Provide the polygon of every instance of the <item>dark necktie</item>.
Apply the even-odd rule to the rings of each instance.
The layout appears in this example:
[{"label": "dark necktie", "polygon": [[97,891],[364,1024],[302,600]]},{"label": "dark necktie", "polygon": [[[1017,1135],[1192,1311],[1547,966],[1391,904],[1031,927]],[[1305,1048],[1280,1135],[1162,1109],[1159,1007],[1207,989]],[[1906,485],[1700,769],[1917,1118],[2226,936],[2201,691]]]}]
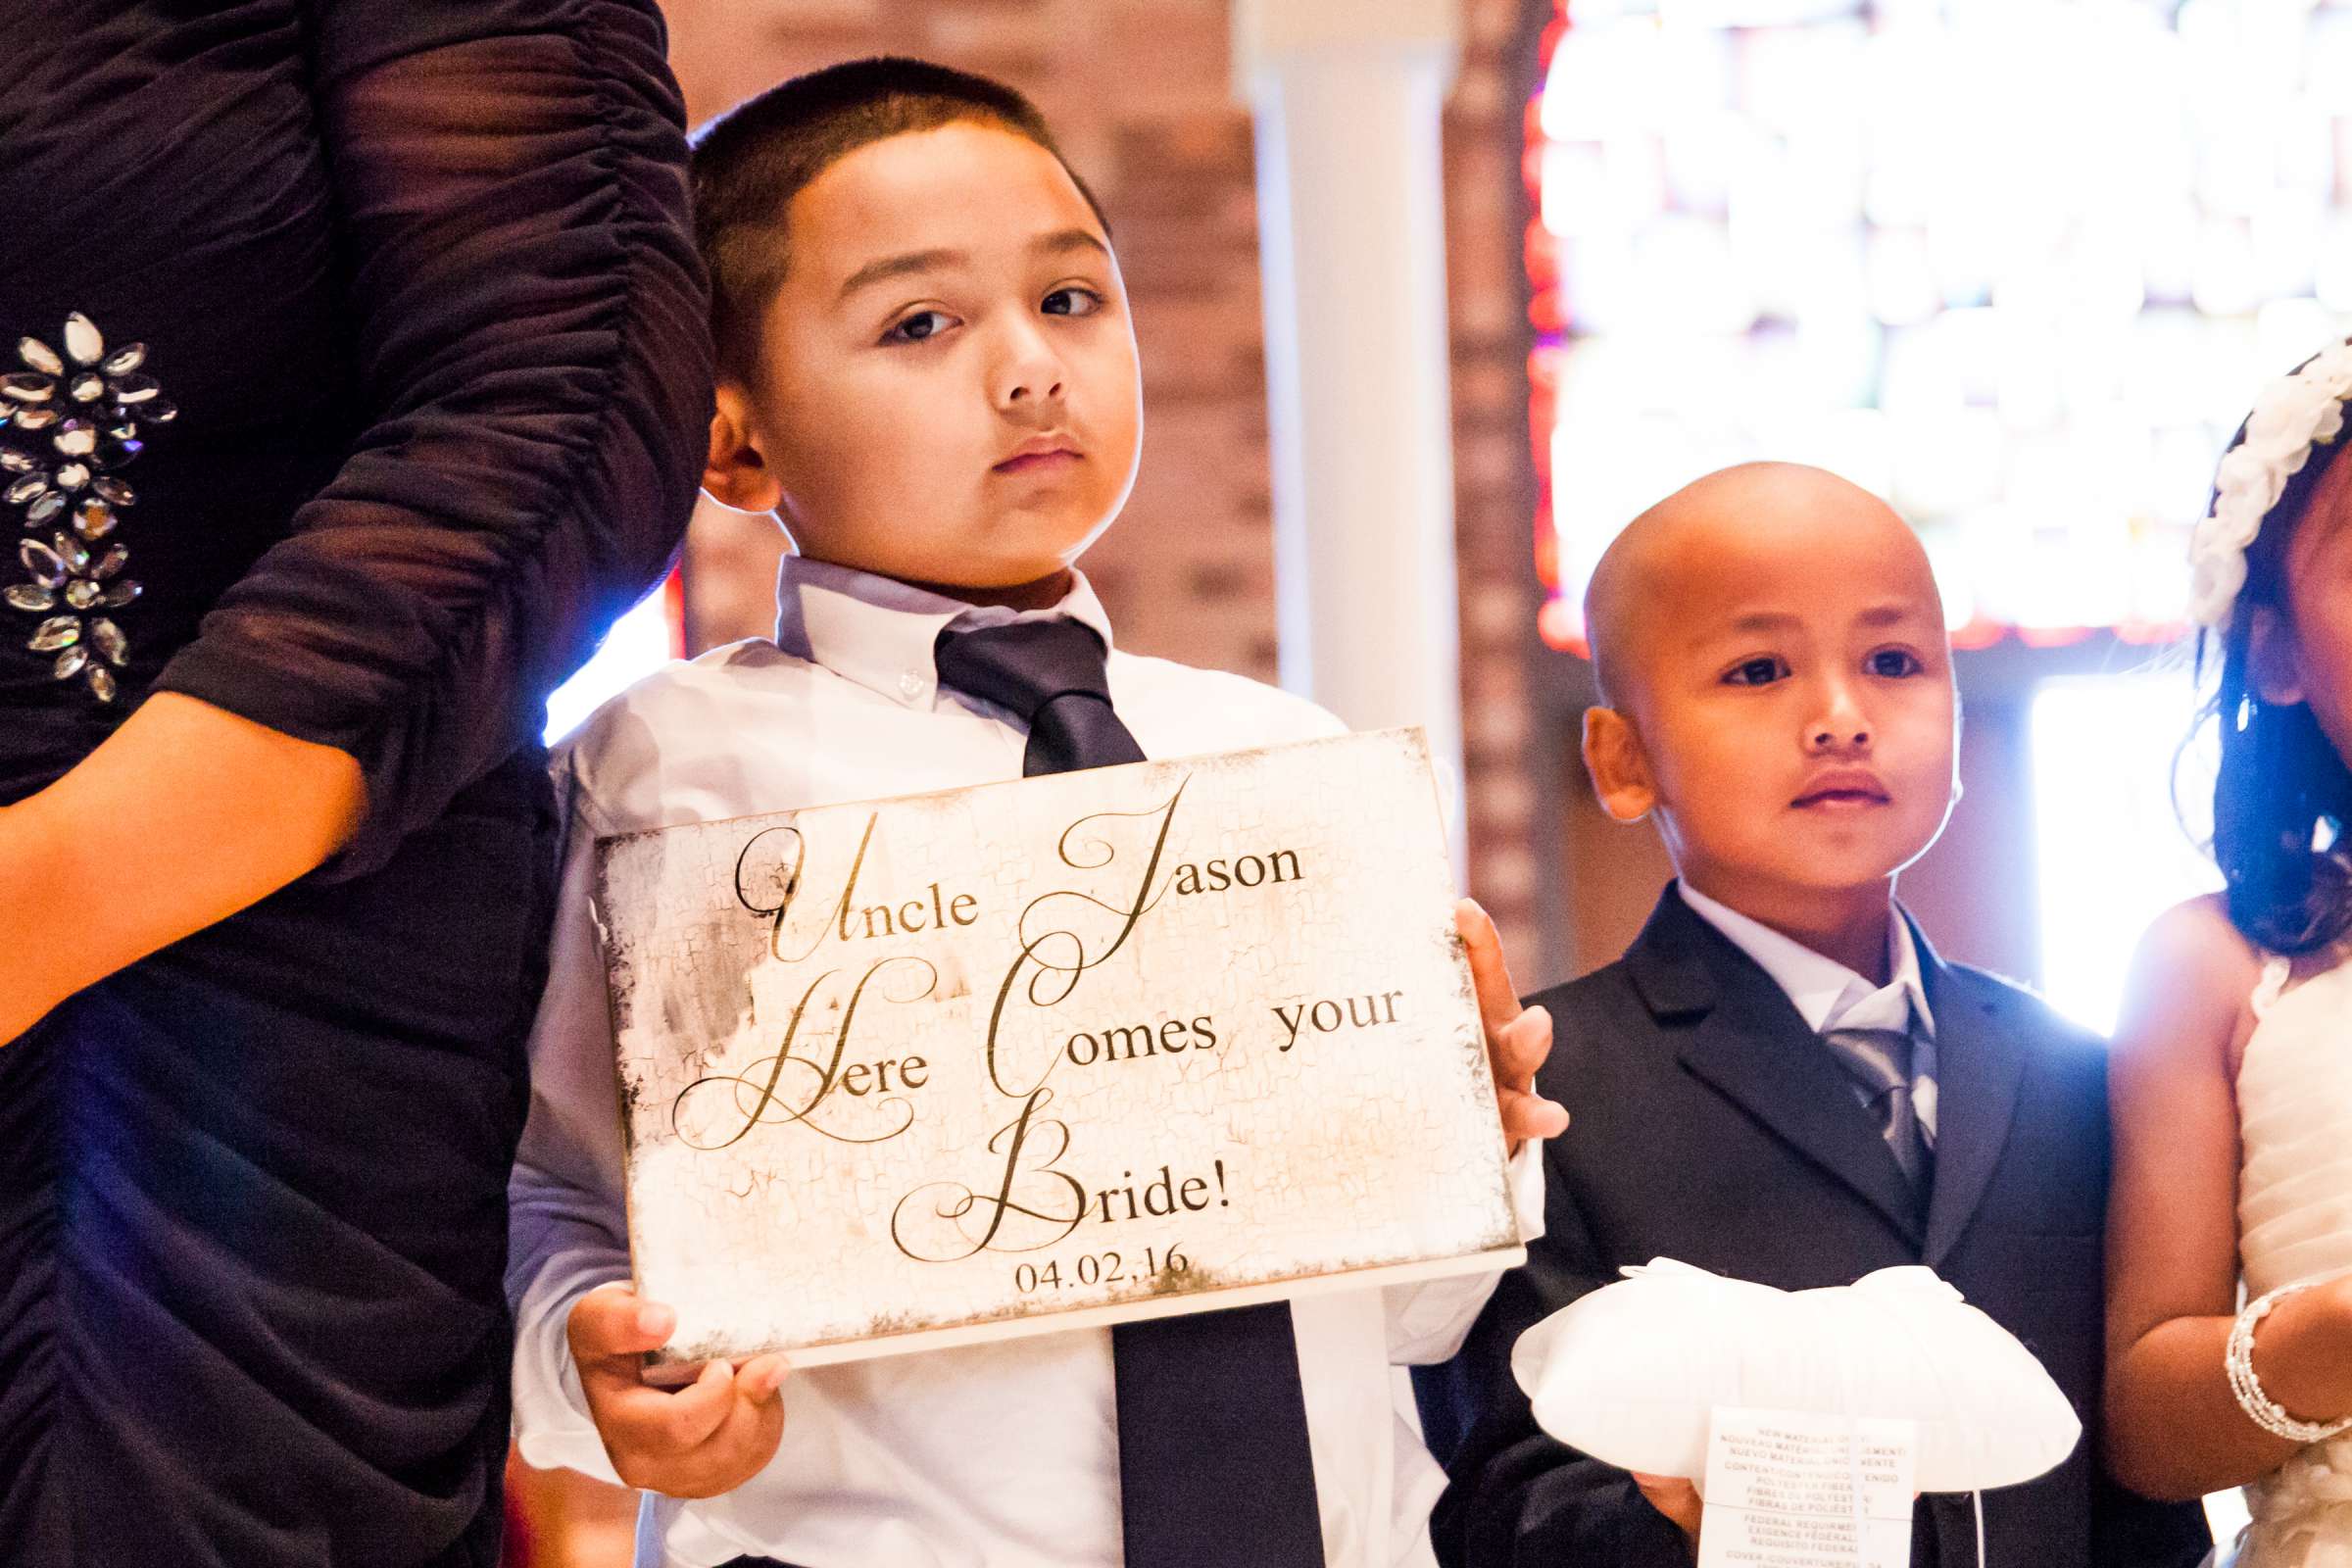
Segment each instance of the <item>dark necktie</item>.
[{"label": "dark necktie", "polygon": [[1100,636],[1079,621],[1058,619],[1018,621],[993,627],[942,630],[934,655],[941,683],[1007,710],[1029,728],[1023,772],[1025,776],[1142,761],[1146,756],[1112,709],[1106,681],[1106,650]]},{"label": "dark necktie", "polygon": [[1915,1193],[1924,1200],[1933,1175],[1933,1150],[1914,1106],[1911,1074],[1912,1037],[1907,1030],[1855,1028],[1832,1030],[1823,1037],[1844,1069],[1862,1089],[1865,1105]]},{"label": "dark necktie", "polygon": [[[1116,1325],[1112,1331],[1126,1568],[1317,1568],[1325,1562],[1292,1312],[1288,1301]],[[1004,708],[1028,726],[1023,772],[1031,775],[1143,760],[1145,756],[1109,702],[1103,641],[1081,622],[1057,618],[941,632],[935,651],[941,683]]]}]

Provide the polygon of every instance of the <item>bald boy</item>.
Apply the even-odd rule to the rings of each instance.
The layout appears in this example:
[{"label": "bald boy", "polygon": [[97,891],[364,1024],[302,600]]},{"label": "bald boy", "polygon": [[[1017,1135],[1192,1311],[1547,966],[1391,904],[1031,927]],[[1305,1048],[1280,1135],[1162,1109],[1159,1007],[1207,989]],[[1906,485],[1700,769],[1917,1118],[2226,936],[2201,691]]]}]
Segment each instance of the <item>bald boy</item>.
[{"label": "bald boy", "polygon": [[1832,473],[1792,465],[1759,463],[1707,475],[1644,513],[1603,554],[1587,596],[1587,615],[1605,703],[1586,714],[1585,758],[1602,807],[1620,822],[1652,818],[1685,884],[1838,960],[1880,986],[1887,983],[1889,909],[1896,874],[1934,843],[1955,799],[1956,703],[1942,611],[1927,557],[1914,532],[1884,502]]},{"label": "bald boy", "polygon": [[[1586,598],[1601,698],[1585,715],[1584,756],[1599,804],[1617,821],[1653,823],[1678,871],[1640,936],[1619,961],[1535,998],[1555,1019],[1555,1048],[1539,1086],[1572,1111],[1572,1132],[1547,1148],[1547,1231],[1494,1298],[1459,1357],[1421,1381],[1424,1414],[1451,1480],[1433,1524],[1441,1560],[1460,1568],[1690,1568],[1700,1541],[1700,1505],[1690,1477],[1629,1476],[1539,1432],[1507,1366],[1518,1334],[1631,1266],[1663,1256],[1788,1290],[1847,1284],[1876,1268],[1926,1263],[2036,1350],[2093,1436],[2050,1476],[1983,1496],[1987,1564],[2002,1568],[2192,1568],[2211,1545],[2198,1510],[2132,1497],[2100,1478],[2094,1442],[2102,1368],[2101,1239],[2107,1173],[2103,1045],[2006,981],[1942,959],[1894,898],[1898,875],[1934,843],[1955,800],[1957,705],[1941,605],[1916,534],[1882,500],[1829,472],[1788,464],[1755,464],[1708,474],[1635,518],[1602,556]],[[1978,1561],[1971,1498],[1930,1495],[1914,1512],[1913,1564],[1952,1568]]]}]

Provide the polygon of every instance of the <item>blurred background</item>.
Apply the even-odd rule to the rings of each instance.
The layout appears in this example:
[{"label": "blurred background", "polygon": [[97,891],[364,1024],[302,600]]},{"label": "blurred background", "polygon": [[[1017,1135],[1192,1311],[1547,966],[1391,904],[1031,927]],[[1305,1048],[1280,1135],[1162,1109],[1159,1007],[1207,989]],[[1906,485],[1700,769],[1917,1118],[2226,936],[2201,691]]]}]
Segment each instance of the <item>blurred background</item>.
[{"label": "blurred background", "polygon": [[[2195,846],[2210,772],[2191,735],[2193,651],[2181,638],[2186,544],[2222,448],[2259,384],[2352,328],[2352,0],[667,0],[673,62],[697,124],[788,74],[858,55],[907,51],[1004,78],[1035,97],[1110,214],[1144,349],[1148,436],[1133,504],[1086,563],[1127,647],[1294,685],[1359,724],[1422,722],[1460,771],[1465,883],[1498,918],[1517,978],[1530,989],[1607,962],[1633,935],[1669,871],[1650,832],[1608,823],[1584,787],[1577,720],[1592,692],[1578,605],[1589,569],[1617,527],[1671,489],[1722,464],[1768,456],[1822,464],[1889,498],[1927,539],[1960,654],[1966,800],[1901,891],[1947,954],[2031,983],[2087,1025],[2108,1027],[2137,931],[2163,906],[2219,883]],[[616,627],[602,657],[551,705],[551,734],[662,660],[770,629],[777,527],[705,504],[678,577]],[[535,1567],[627,1563],[630,1511],[622,1494],[517,1470],[513,1561]]]}]

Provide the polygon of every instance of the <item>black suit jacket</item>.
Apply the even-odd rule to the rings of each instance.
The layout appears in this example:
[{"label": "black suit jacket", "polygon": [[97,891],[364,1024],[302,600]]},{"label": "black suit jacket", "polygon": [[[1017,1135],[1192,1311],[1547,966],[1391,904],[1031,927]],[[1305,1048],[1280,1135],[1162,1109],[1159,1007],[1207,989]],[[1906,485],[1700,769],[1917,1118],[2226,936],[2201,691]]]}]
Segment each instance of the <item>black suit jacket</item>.
[{"label": "black suit jacket", "polygon": [[[1836,1061],[1775,981],[1668,889],[1639,939],[1619,962],[1532,999],[1552,1012],[1556,1043],[1539,1085],[1573,1113],[1571,1129],[1547,1146],[1546,1233],[1502,1282],[1458,1357],[1418,1379],[1427,1430],[1451,1478],[1432,1525],[1442,1560],[1472,1568],[1689,1568],[1689,1549],[1624,1475],[1541,1434],[1507,1365],[1517,1335],[1549,1313],[1657,1255],[1788,1290],[1842,1285],[1880,1267],[1926,1263],[2032,1348],[2095,1435],[2103,1368],[2102,1235],[2108,1165],[2104,1045],[2018,988],[1917,948],[1936,1033],[1937,1135],[1933,1188],[1924,1220],[1892,1156]],[[1983,1494],[1988,1563],[1999,1568],[2189,1568],[2211,1544],[2200,1509],[2140,1499],[2104,1481],[2090,1436],[2057,1471],[2032,1483]],[[1966,1568],[1977,1560],[1971,1506],[1963,1495],[1923,1497],[1914,1520],[1917,1568]]]}]

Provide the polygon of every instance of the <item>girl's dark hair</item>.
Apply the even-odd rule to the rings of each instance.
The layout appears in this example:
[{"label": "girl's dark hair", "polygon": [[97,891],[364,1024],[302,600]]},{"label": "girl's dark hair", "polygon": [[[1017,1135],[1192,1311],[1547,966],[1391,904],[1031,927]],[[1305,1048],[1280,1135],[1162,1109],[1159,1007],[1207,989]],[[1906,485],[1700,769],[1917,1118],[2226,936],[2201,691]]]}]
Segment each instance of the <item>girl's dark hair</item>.
[{"label": "girl's dark hair", "polygon": [[2279,705],[2263,701],[2253,668],[2252,627],[2258,608],[2288,616],[2286,563],[2290,539],[2322,496],[2325,481],[2348,441],[2316,448],[2303,468],[2290,478],[2246,552],[2247,572],[2226,632],[2202,634],[2197,657],[2200,677],[2219,649],[2220,674],[2206,710],[2218,723],[2220,756],[2214,798],[2213,855],[2226,879],[2228,911],[2234,925],[2257,947],[2290,956],[2328,948],[2352,929],[2352,867],[2347,866],[2345,830],[2352,827],[2352,770],[2320,728],[2307,704]]},{"label": "girl's dark hair", "polygon": [[968,122],[993,126],[1033,141],[1060,161],[1100,220],[1102,206],[1063,156],[1043,117],[1020,92],[985,77],[910,58],[881,57],[848,62],[794,77],[748,100],[699,132],[690,162],[696,239],[710,278],[713,330],[721,375],[749,376],[759,357],[760,318],[787,268],[786,210],[794,196],[846,155],[878,141]]}]

